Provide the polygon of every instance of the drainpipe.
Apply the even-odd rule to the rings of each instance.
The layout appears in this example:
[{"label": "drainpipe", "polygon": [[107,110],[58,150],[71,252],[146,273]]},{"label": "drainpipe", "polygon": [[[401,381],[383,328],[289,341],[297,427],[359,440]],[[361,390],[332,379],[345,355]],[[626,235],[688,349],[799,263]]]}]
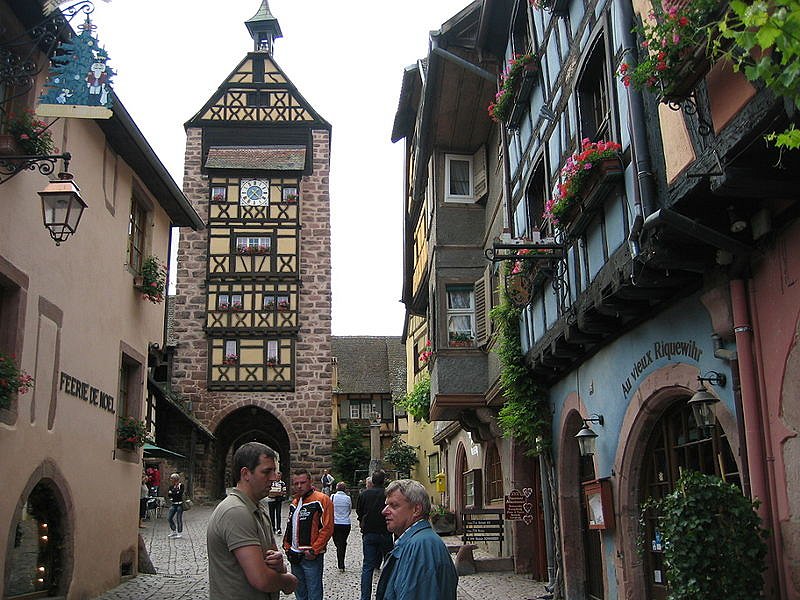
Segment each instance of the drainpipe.
[{"label": "drainpipe", "polygon": [[[626,89],[629,111],[629,126],[633,158],[636,170],[637,184],[634,188],[634,207],[635,211],[634,222],[628,237],[633,259],[638,255],[639,242],[642,220],[654,211],[656,194],[646,129],[646,124],[642,94],[629,85]],[[620,5],[622,28],[623,60],[629,64],[636,64],[638,60],[635,35],[632,30],[636,22],[632,2],[628,0],[624,0]]]},{"label": "drainpipe", "polygon": [[756,359],[754,347],[755,343],[748,304],[747,292],[744,280],[735,278],[730,283],[734,328],[739,364],[739,371],[747,448],[747,456],[750,473],[751,498],[760,500],[758,513],[764,523],[771,531],[768,557],[766,582],[769,587],[777,585],[781,599],[785,596],[785,583],[783,579],[783,566],[776,560],[782,556],[780,549],[781,545],[780,524],[777,519],[777,510],[770,492],[769,481],[774,462],[774,457],[766,457],[766,441],[770,439],[769,421],[763,417],[768,413],[758,389]]},{"label": "drainpipe", "polygon": [[510,226],[511,218],[510,214],[511,208],[511,176],[508,138],[508,134],[505,126],[500,124],[502,150],[503,154],[503,188],[502,205],[503,227],[503,241],[506,243],[510,242]]}]

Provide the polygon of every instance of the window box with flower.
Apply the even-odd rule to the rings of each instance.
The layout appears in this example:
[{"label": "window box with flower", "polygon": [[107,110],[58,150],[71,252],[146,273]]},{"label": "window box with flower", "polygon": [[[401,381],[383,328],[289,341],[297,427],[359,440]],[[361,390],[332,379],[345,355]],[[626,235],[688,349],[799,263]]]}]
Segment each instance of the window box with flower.
[{"label": "window box with flower", "polygon": [[242,302],[237,301],[233,301],[230,306],[230,310],[235,311],[241,311],[243,307],[243,306]]},{"label": "window box with flower", "polygon": [[9,114],[9,119],[5,126],[6,133],[0,141],[0,153],[7,155],[20,154],[26,156],[43,156],[52,154],[54,150],[54,143],[47,123],[37,118],[32,110],[26,109],[19,115]]},{"label": "window box with flower", "polygon": [[289,300],[285,299],[279,299],[277,302],[277,310],[280,312],[286,312],[290,310],[290,304]]},{"label": "window box with flower", "polygon": [[474,347],[474,337],[472,334],[461,332],[454,332],[452,331],[448,333],[449,347]]},{"label": "window box with flower", "polygon": [[270,250],[268,246],[264,245],[244,245],[237,247],[237,253],[244,256],[251,255],[261,255],[268,254]]},{"label": "window box with flower", "polygon": [[708,72],[711,65],[709,57],[713,39],[717,36],[719,20],[727,9],[727,2],[720,3],[715,0],[694,0],[681,6],[674,4],[665,9],[659,2],[645,21],[634,30],[642,40],[641,47],[643,55],[636,66],[621,63],[618,72],[624,85],[632,85],[639,90],[645,90],[658,94],[662,102],[678,103],[687,98]]},{"label": "window box with flower", "polygon": [[34,382],[33,378],[22,369],[18,367],[14,356],[0,353],[0,409],[10,408],[12,397],[16,394],[24,394],[32,388]]},{"label": "window box with flower", "polygon": [[577,236],[587,227],[593,216],[594,210],[623,176],[624,170],[619,153],[621,147],[617,142],[605,141],[592,142],[588,139],[584,139],[580,150],[569,157],[561,171],[553,195],[545,204],[544,217],[570,236]]},{"label": "window box with flower", "polygon": [[238,362],[239,358],[237,354],[226,354],[222,360],[223,365],[231,366],[235,366]]},{"label": "window box with flower", "polygon": [[142,293],[142,299],[155,303],[159,303],[163,302],[167,278],[167,271],[165,266],[154,256],[149,256],[143,262],[140,270],[140,274],[134,278],[134,286],[136,290]]},{"label": "window box with flower", "polygon": [[278,358],[274,356],[269,356],[268,358],[267,356],[266,364],[269,366],[277,366],[278,362]]},{"label": "window box with flower", "polygon": [[128,416],[119,418],[116,432],[117,442],[117,446],[124,449],[133,450],[144,445],[148,437],[148,431],[144,421],[137,420],[133,417]]},{"label": "window box with flower", "polygon": [[506,67],[500,77],[500,88],[496,95],[494,100],[488,107],[488,113],[494,122],[504,122],[512,125],[519,120],[524,112],[538,72],[538,64],[533,54],[528,53],[523,55],[514,55],[508,62]]}]

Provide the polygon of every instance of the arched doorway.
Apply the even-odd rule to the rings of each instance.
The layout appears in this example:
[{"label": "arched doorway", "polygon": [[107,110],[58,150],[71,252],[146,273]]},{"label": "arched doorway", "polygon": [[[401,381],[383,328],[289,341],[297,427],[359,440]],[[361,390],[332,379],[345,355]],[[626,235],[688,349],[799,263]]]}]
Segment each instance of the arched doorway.
[{"label": "arched doorway", "polygon": [[53,479],[45,478],[40,480],[33,485],[20,511],[16,514],[11,528],[6,561],[6,575],[3,598],[25,598],[59,596],[66,595],[71,571],[70,533],[65,499]]},{"label": "arched doorway", "polygon": [[455,498],[453,498],[457,515],[460,517],[466,505],[466,491],[464,479],[464,475],[467,470],[467,460],[466,451],[463,444],[459,443],[456,453],[455,467],[453,476],[454,482]]},{"label": "arched doorway", "polygon": [[250,441],[257,441],[265,444],[275,450],[279,456],[280,467],[284,481],[289,481],[291,460],[289,436],[282,423],[273,414],[262,408],[255,406],[247,406],[230,413],[220,422],[215,431],[213,462],[211,470],[212,478],[209,487],[214,498],[224,498],[226,488],[234,485],[231,472],[233,454],[243,444]]},{"label": "arched doorway", "polygon": [[[649,437],[643,459],[639,505],[649,497],[660,498],[670,493],[682,470],[689,469],[720,477],[731,483],[741,486],[739,471],[726,435],[719,423],[710,431],[704,431],[697,427],[690,408],[686,404],[687,397],[676,397],[672,404],[655,424]],[[667,597],[663,542],[657,527],[657,514],[651,512],[646,515],[645,521],[643,566],[645,574],[647,600],[661,600]]]},{"label": "arched doorway", "polygon": [[559,478],[559,488],[563,560],[565,572],[571,574],[565,582],[568,597],[598,600],[605,598],[604,587],[604,567],[600,531],[589,529],[582,483],[595,479],[596,475],[593,456],[581,457],[575,436],[583,424],[583,420],[578,410],[573,410],[566,416],[560,443]]}]

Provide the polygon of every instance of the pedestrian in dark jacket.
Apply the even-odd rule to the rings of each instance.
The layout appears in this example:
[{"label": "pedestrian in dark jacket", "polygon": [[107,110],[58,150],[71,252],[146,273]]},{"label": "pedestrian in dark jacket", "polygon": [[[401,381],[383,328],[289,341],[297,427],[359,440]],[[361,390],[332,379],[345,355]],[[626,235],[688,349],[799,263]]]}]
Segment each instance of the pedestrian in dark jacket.
[{"label": "pedestrian in dark jacket", "polygon": [[370,478],[373,487],[369,487],[361,492],[357,500],[356,511],[362,535],[363,564],[361,578],[361,600],[369,600],[371,596],[373,576],[375,569],[379,568],[385,555],[392,549],[393,542],[391,535],[387,530],[385,518],[381,513],[385,505],[385,494],[384,487],[386,476],[384,470],[376,470]]}]

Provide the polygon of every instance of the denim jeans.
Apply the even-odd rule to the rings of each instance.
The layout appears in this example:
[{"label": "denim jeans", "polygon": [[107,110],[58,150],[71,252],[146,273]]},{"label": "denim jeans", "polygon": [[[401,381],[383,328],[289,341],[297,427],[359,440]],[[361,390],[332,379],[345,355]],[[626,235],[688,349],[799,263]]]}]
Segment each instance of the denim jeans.
[{"label": "denim jeans", "polygon": [[298,579],[298,585],[295,591],[295,596],[296,600],[323,600],[323,587],[322,578],[324,562],[324,554],[320,554],[313,560],[308,560],[304,558],[299,564],[292,564],[291,567],[292,574]]},{"label": "denim jeans", "polygon": [[172,531],[177,531],[178,533],[182,533],[183,527],[183,509],[181,504],[173,504],[170,508],[168,514],[168,522]]},{"label": "denim jeans", "polygon": [[362,536],[363,558],[363,564],[361,578],[361,600],[370,600],[372,592],[373,573],[375,569],[380,567],[385,553],[391,549],[391,537],[384,534],[378,533],[364,533]]}]

